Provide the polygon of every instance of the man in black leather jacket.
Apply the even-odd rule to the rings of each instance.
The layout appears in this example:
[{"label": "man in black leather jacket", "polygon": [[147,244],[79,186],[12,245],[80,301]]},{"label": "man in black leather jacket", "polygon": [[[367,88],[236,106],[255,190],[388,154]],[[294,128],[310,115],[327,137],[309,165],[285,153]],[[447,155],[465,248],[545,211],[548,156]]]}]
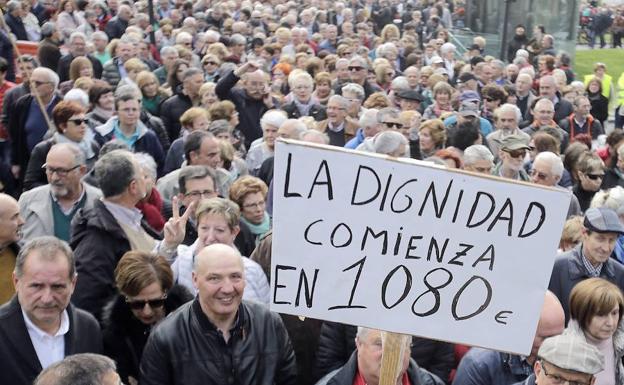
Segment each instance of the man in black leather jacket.
[{"label": "man in black leather jacket", "polygon": [[251,302],[242,302],[242,296],[245,285],[243,259],[233,247],[221,244],[215,244],[205,248],[196,256],[193,274],[193,280],[199,294],[195,300],[186,304],[164,320],[151,334],[142,356],[141,369],[141,385],[162,385],[166,384],[203,385],[220,384],[261,385],[270,384],[283,385],[296,384],[296,365],[294,353],[286,330],[279,315],[271,312],[263,305]]}]

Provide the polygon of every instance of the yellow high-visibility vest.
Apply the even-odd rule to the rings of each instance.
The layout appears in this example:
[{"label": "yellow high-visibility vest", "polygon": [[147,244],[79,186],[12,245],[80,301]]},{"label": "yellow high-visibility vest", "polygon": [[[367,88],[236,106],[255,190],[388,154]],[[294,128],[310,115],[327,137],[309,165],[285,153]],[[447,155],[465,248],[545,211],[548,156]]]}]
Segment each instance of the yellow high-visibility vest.
[{"label": "yellow high-visibility vest", "polygon": [[620,106],[624,105],[624,71],[619,78],[617,86],[618,88],[618,97],[617,102],[619,106]]}]

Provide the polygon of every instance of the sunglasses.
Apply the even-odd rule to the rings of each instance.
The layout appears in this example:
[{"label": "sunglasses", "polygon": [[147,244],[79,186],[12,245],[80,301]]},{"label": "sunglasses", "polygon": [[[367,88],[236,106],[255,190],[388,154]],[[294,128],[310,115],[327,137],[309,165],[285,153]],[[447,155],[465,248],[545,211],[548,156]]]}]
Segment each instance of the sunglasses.
[{"label": "sunglasses", "polygon": [[159,299],[143,300],[130,300],[126,298],[126,303],[131,309],[136,310],[140,310],[144,309],[145,305],[149,305],[151,309],[162,308],[164,305],[167,297],[166,295]]},{"label": "sunglasses", "polygon": [[506,150],[506,151],[511,157],[515,158],[524,157],[526,154],[526,150],[524,149],[520,149],[518,150]]},{"label": "sunglasses", "polygon": [[604,178],[604,174],[585,174],[589,179],[594,180],[602,179]]},{"label": "sunglasses", "polygon": [[74,119],[68,119],[68,122],[71,122],[75,124],[75,125],[88,124],[88,119],[84,118],[80,119],[81,118],[76,118]]},{"label": "sunglasses", "polygon": [[363,67],[353,66],[349,66],[348,69],[350,71],[360,71],[364,69]]},{"label": "sunglasses", "polygon": [[398,122],[381,122],[388,127],[394,127],[398,129],[399,129],[403,128],[403,124],[402,124]]},{"label": "sunglasses", "polygon": [[484,97],[484,101],[490,102],[494,102],[496,99],[491,98],[487,97]]},{"label": "sunglasses", "polygon": [[208,61],[204,62],[204,65],[210,64],[211,65],[216,65],[219,63],[212,61]]}]

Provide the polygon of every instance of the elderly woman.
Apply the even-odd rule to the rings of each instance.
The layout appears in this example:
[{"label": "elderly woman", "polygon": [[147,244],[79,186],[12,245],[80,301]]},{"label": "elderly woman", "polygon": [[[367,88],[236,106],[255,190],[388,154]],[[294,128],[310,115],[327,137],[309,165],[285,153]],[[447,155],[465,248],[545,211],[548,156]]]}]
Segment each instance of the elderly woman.
[{"label": "elderly woman", "polygon": [[433,104],[426,108],[423,114],[423,119],[433,119],[440,118],[444,113],[449,112],[453,112],[453,109],[451,105],[451,97],[453,92],[453,88],[449,84],[445,82],[438,82],[433,88],[432,94],[433,100]]},{"label": "elderly woman", "polygon": [[289,77],[288,81],[293,97],[293,101],[290,103],[283,106],[282,108],[287,114],[289,118],[296,119],[303,116],[312,116],[317,122],[327,118],[325,108],[317,103],[315,99],[312,98],[312,94],[314,86],[314,82],[311,75],[306,72],[298,71]]},{"label": "elderly woman", "polygon": [[167,153],[163,172],[166,174],[181,167],[185,159],[184,150],[184,143],[189,133],[200,130],[202,131],[206,131],[210,123],[209,114],[204,108],[198,107],[191,107],[183,113],[180,119],[181,126],[182,128],[180,137],[173,141],[169,150]]},{"label": "elderly woman", "polygon": [[271,220],[269,215],[266,211],[266,200],[268,189],[267,185],[260,179],[252,176],[243,176],[233,183],[230,188],[229,195],[230,199],[241,207],[241,223],[247,227],[255,237],[256,244],[271,229]]},{"label": "elderly woman", "polygon": [[604,370],[596,375],[595,385],[624,384],[624,367],[622,361],[624,354],[624,327],[621,321],[624,313],[624,296],[618,286],[602,278],[588,278],[575,285],[570,294],[570,320],[564,333],[576,335],[600,350],[605,359]]},{"label": "elderly woman", "polygon": [[135,207],[140,210],[144,218],[150,226],[152,228],[158,232],[162,232],[165,223],[165,219],[162,213],[163,209],[163,201],[161,195],[155,187],[157,176],[157,166],[155,161],[149,154],[143,153],[136,153],[136,159],[143,173],[147,194]]},{"label": "elderly woman", "polygon": [[193,298],[190,292],[184,287],[180,285],[174,285],[173,271],[164,257],[149,254],[137,251],[129,251],[120,259],[115,270],[115,282],[119,292],[104,308],[102,321],[104,354],[114,359],[117,364],[117,371],[124,384],[137,384],[140,375],[139,366],[143,350],[153,327],[170,313]]},{"label": "elderly woman", "polygon": [[221,64],[221,60],[216,55],[212,54],[208,54],[203,57],[201,62],[204,73],[204,81],[209,82],[217,83],[220,77],[219,68]]},{"label": "elderly woman", "polygon": [[329,99],[329,97],[333,95],[332,80],[330,74],[326,72],[319,72],[314,76],[315,89],[311,96],[318,101],[319,105],[326,106]]},{"label": "elderly woman", "polygon": [[431,119],[423,122],[420,126],[418,137],[419,150],[420,154],[420,159],[424,159],[432,156],[439,150],[444,148],[446,141],[446,130],[442,121],[437,119]]},{"label": "elderly woman", "polygon": [[160,104],[169,97],[172,96],[170,92],[160,86],[157,77],[153,72],[147,71],[140,71],[136,77],[135,81],[141,92],[143,97],[142,100],[142,105],[144,109],[151,114],[158,117],[160,114]]},{"label": "elderly woman", "polygon": [[[221,198],[211,198],[200,201],[195,211],[198,236],[197,240],[190,246],[182,245],[178,246],[176,259],[172,266],[175,280],[189,289],[193,294],[197,292],[192,281],[192,274],[194,258],[198,251],[209,245],[220,243],[235,247],[234,242],[240,231],[240,209],[234,202]],[[267,278],[259,264],[246,257],[243,257],[246,285],[242,299],[255,301],[269,305],[270,297],[270,290]]]},{"label": "elderly woman", "polygon": [[587,210],[593,197],[600,189],[605,173],[605,169],[603,161],[596,154],[587,153],[580,158],[578,162],[577,173],[577,182],[572,191],[579,201],[580,207],[583,212]]},{"label": "elderly woman", "polygon": [[262,117],[260,122],[263,132],[263,137],[253,142],[247,154],[247,165],[250,172],[254,175],[256,175],[264,161],[273,155],[275,141],[279,127],[288,119],[285,112],[280,110],[268,110]]},{"label": "elderly woman", "polygon": [[24,182],[24,190],[28,190],[48,183],[45,171],[42,167],[45,163],[48,152],[53,145],[59,143],[73,143],[80,147],[86,157],[87,163],[87,167],[90,171],[97,159],[99,151],[99,145],[93,140],[88,138],[86,134],[89,129],[87,125],[87,121],[84,107],[77,102],[69,101],[61,101],[55,107],[52,112],[52,117],[57,131],[53,135],[51,138],[37,144],[34,148],[30,157],[26,171]]},{"label": "elderly woman", "polygon": [[404,157],[409,154],[408,141],[402,134],[396,131],[385,131],[376,135],[373,140],[373,148],[375,153],[384,154],[393,157]]}]

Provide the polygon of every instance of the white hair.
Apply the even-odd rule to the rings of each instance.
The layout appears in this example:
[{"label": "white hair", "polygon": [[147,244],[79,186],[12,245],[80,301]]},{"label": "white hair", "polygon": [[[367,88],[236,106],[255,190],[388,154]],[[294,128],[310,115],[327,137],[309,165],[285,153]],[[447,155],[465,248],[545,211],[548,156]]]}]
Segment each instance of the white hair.
[{"label": "white hair", "polygon": [[550,164],[552,174],[560,179],[563,174],[564,166],[561,157],[552,152],[546,151],[537,154],[535,158],[534,163],[539,160],[542,160]]},{"label": "white hair", "polygon": [[452,43],[447,43],[449,42],[445,43],[439,49],[441,54],[444,54],[452,51],[455,52],[456,50],[456,46]]},{"label": "white hair", "polygon": [[87,40],[86,36],[84,33],[77,31],[75,31],[70,34],[68,42],[70,44],[77,38],[81,38],[86,44]]},{"label": "white hair", "polygon": [[281,110],[272,109],[264,113],[264,114],[260,120],[260,125],[264,131],[266,125],[269,124],[277,128],[279,128],[288,118],[285,112]]},{"label": "white hair", "polygon": [[365,92],[364,88],[360,85],[355,83],[347,83],[347,84],[343,86],[341,90],[343,95],[346,93],[353,93],[362,102],[365,98]]},{"label": "white hair", "polygon": [[528,51],[524,49],[518,49],[515,54],[516,59],[517,58],[522,57],[527,60],[529,59],[529,55],[530,56]]},{"label": "white hair", "polygon": [[409,84],[407,78],[404,76],[398,76],[392,80],[390,89],[394,90],[399,89],[404,90],[409,88]]},{"label": "white hair", "polygon": [[518,123],[522,121],[522,114],[520,108],[513,104],[509,103],[505,103],[497,109],[497,113],[500,115],[501,113],[508,112],[512,111],[516,116],[516,123]]},{"label": "white hair", "polygon": [[595,208],[605,207],[614,210],[620,216],[624,215],[624,188],[620,186],[615,187],[607,190],[601,190],[596,193],[592,199],[590,207]]},{"label": "white hair", "polygon": [[66,93],[63,99],[63,100],[68,101],[75,101],[79,103],[84,107],[88,109],[89,107],[89,96],[84,90],[77,88],[73,88]]},{"label": "white hair", "polygon": [[408,143],[404,135],[396,131],[385,131],[380,133],[374,138],[373,143],[374,152],[377,153],[389,155],[396,153],[398,150],[403,154]]},{"label": "white hair", "polygon": [[136,160],[140,167],[155,181],[157,180],[157,167],[156,163],[154,159],[150,154],[139,152],[134,154]]},{"label": "white hair", "polygon": [[476,163],[477,161],[484,160],[491,162],[494,162],[494,157],[490,150],[486,146],[482,145],[471,145],[464,150],[463,159],[465,165],[471,165]]},{"label": "white hair", "polygon": [[379,110],[377,109],[372,108],[363,112],[359,120],[359,123],[360,127],[364,128],[371,127],[378,124],[378,114]]}]

